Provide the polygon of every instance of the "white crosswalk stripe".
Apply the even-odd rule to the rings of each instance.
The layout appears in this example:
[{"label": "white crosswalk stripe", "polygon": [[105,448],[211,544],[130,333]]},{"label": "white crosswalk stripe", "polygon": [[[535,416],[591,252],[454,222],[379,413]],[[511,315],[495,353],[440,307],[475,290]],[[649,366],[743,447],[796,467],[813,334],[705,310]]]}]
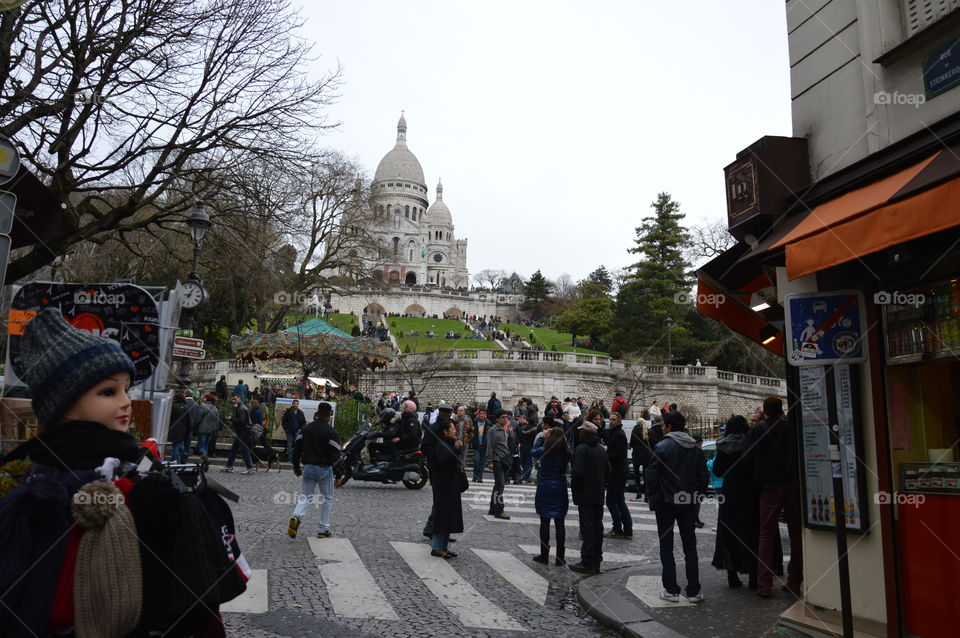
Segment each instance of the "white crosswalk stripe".
[{"label": "white crosswalk stripe", "polygon": [[351,618],[365,618],[387,620],[398,620],[398,616],[386,599],[373,577],[363,564],[349,539],[343,538],[309,538],[310,547],[317,559],[327,562],[318,566],[335,613],[340,617]]},{"label": "white crosswalk stripe", "polygon": [[245,592],[236,598],[220,606],[220,612],[258,614],[267,612],[269,607],[268,588],[268,569],[254,569],[251,573]]},{"label": "white crosswalk stripe", "polygon": [[431,556],[422,543],[390,542],[393,547],[432,593],[464,626],[477,628],[519,631],[526,631],[526,629],[480,593],[453,569],[446,560]]},{"label": "white crosswalk stripe", "polygon": [[508,552],[473,548],[472,551],[522,593],[541,606],[545,605],[549,586],[548,581],[514,556]]},{"label": "white crosswalk stripe", "polygon": [[[486,514],[482,517],[489,521],[500,524],[518,524],[539,525],[540,521],[539,517],[525,517],[511,516],[510,520],[499,519],[491,515]],[[657,531],[657,526],[654,524],[642,524],[634,523],[633,528],[634,532],[639,530],[646,531]],[[565,521],[565,526],[578,528],[579,526],[575,513],[572,521],[569,515]]]},{"label": "white crosswalk stripe", "polygon": [[[509,502],[505,502],[505,508],[512,517],[513,512],[536,514],[535,506],[513,505]],[[651,513],[641,513],[632,508],[627,507],[633,520],[638,519],[655,520],[655,515]],[[489,504],[483,504],[469,503],[470,509],[479,510],[489,510]],[[568,517],[576,517],[577,513],[576,506],[571,505]],[[604,512],[604,520],[608,522],[612,519],[606,509]]]},{"label": "white crosswalk stripe", "polygon": [[[605,542],[603,552],[603,562],[623,563],[650,560],[651,555],[628,554],[624,553],[612,552],[607,551]],[[517,546],[528,554],[535,555],[540,553],[540,545],[528,545],[522,544]],[[656,553],[651,556],[656,556]]]}]

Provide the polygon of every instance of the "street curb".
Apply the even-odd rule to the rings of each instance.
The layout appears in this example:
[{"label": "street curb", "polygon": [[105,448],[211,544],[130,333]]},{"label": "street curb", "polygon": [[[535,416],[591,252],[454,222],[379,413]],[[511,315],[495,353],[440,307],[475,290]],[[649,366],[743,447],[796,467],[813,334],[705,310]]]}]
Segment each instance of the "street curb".
[{"label": "street curb", "polygon": [[627,566],[606,571],[598,575],[582,579],[576,589],[578,601],[585,610],[602,624],[613,629],[626,638],[685,638],[687,637],[656,621],[641,609],[639,602],[625,587],[625,581],[636,568]]}]

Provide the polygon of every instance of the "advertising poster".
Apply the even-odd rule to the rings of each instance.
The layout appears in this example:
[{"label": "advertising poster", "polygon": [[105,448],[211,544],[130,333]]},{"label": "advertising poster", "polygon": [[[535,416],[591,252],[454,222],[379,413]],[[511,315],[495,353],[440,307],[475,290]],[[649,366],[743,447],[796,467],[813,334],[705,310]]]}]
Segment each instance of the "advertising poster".
[{"label": "advertising poster", "polygon": [[[864,534],[867,529],[865,510],[865,477],[859,460],[861,448],[854,408],[853,379],[849,365],[837,365],[829,368],[825,366],[808,366],[800,368],[802,427],[802,465],[804,480],[804,521],[811,528],[833,530],[839,515],[845,518],[847,531]],[[830,431],[832,424],[829,412],[830,399],[827,392],[833,392],[836,403],[836,421],[841,442],[839,463],[831,458]],[[844,496],[844,503],[837,503],[833,491],[833,474],[835,470],[842,473]]]},{"label": "advertising poster", "polygon": [[8,316],[8,363],[5,381],[7,386],[24,385],[20,379],[26,365],[20,354],[20,341],[26,324],[41,310],[48,307],[57,308],[73,327],[117,342],[134,363],[136,370],[135,384],[146,380],[152,375],[160,359],[160,321],[156,302],[147,290],[134,285],[125,283],[92,284],[33,282],[22,286],[14,294]]},{"label": "advertising poster", "polygon": [[[307,423],[311,422],[321,401],[313,400],[286,398],[277,398],[275,404],[274,418],[276,426],[274,427],[272,436],[277,437],[283,435],[282,428],[278,427],[281,422],[283,414],[290,406],[294,400],[299,401],[299,408],[304,414]],[[336,422],[336,417],[337,403],[334,401],[324,401],[332,406],[331,424]]]},{"label": "advertising poster", "polygon": [[864,329],[863,301],[858,291],[835,291],[789,295],[785,296],[787,352],[787,361],[794,366],[820,365],[827,363],[856,363],[866,360]]}]

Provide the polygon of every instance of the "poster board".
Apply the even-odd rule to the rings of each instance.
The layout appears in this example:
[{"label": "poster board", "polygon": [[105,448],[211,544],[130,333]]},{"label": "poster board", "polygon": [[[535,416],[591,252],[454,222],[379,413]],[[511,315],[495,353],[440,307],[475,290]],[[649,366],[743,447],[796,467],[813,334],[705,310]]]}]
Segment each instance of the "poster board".
[{"label": "poster board", "polygon": [[283,413],[291,406],[294,400],[299,401],[299,408],[304,414],[307,424],[312,421],[316,412],[317,408],[321,402],[329,403],[332,407],[331,423],[336,423],[337,402],[333,401],[326,401],[286,398],[278,398],[275,403],[274,420],[274,425],[271,436],[275,437],[284,435],[283,431],[280,427],[282,420]]},{"label": "poster board", "polygon": [[[845,501],[842,508],[848,533],[865,534],[869,529],[866,496],[866,481],[864,465],[859,459],[863,458],[863,446],[857,411],[856,376],[851,366],[846,364],[833,366],[804,366],[799,368],[801,419],[801,463],[803,479],[803,497],[804,525],[811,529],[834,530],[836,518],[842,509],[833,501],[833,471],[841,471]],[[831,458],[829,429],[831,424],[828,392],[833,392],[836,399],[836,421],[841,444],[839,462]]]}]

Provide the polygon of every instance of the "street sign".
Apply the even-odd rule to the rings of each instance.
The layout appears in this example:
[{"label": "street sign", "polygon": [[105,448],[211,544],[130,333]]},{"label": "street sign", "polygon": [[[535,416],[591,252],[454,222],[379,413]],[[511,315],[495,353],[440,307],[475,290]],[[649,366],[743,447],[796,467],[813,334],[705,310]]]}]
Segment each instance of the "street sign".
[{"label": "street sign", "polygon": [[174,340],[174,347],[181,347],[191,349],[202,349],[204,344],[204,340],[183,336],[176,336]]},{"label": "street sign", "polygon": [[184,347],[175,345],[173,348],[173,356],[177,356],[196,359],[204,359],[206,355],[205,350],[201,349]]},{"label": "street sign", "polygon": [[819,365],[834,363],[858,363],[866,360],[864,303],[858,290],[848,290],[786,295],[785,300],[785,323],[787,342],[787,361],[794,366]]},{"label": "street sign", "polygon": [[13,144],[5,136],[0,136],[0,184],[4,184],[17,174],[20,166],[19,153]]}]

